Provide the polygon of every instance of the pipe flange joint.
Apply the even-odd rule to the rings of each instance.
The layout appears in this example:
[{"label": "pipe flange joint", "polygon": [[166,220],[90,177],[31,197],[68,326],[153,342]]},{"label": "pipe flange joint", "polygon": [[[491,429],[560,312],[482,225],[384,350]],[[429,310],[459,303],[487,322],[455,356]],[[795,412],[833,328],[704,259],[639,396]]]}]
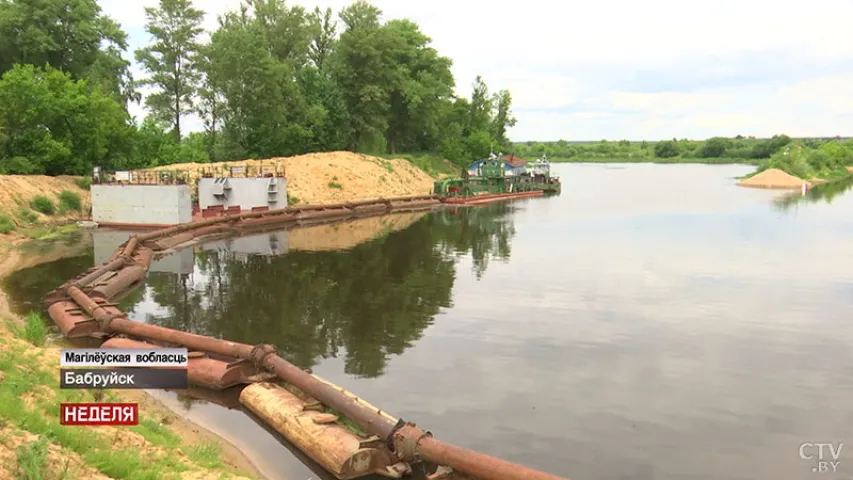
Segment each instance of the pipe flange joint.
[{"label": "pipe flange joint", "polygon": [[271,355],[275,355],[277,352],[275,346],[270,344],[260,344],[253,347],[251,352],[249,356],[252,363],[258,368],[263,367],[266,358]]},{"label": "pipe flange joint", "polygon": [[96,319],[99,325],[101,331],[110,333],[109,326],[112,320],[116,318],[124,317],[125,315],[123,312],[120,311],[116,312],[103,315],[97,315]]},{"label": "pipe flange joint", "polygon": [[416,463],[420,461],[418,450],[418,445],[421,440],[426,437],[432,437],[432,434],[419,428],[414,423],[407,423],[396,430],[393,435],[393,449],[397,456],[400,460],[412,463]]}]

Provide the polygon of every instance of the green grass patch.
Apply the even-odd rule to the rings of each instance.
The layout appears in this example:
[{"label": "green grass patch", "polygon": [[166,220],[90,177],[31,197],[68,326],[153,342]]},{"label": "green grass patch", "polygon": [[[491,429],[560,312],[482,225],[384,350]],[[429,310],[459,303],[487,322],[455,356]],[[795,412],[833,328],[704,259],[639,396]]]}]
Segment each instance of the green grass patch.
[{"label": "green grass patch", "polygon": [[84,190],[89,190],[92,183],[92,178],[90,177],[83,177],[75,180],[75,184],[80,188]]},{"label": "green grass patch", "polygon": [[20,480],[44,480],[48,478],[49,473],[47,467],[48,447],[49,443],[46,438],[41,438],[36,441],[20,447],[16,450],[17,464],[17,469],[15,477]]},{"label": "green grass patch", "polygon": [[9,233],[14,230],[15,230],[16,226],[12,219],[9,217],[4,215],[0,215],[0,234],[5,234]]},{"label": "green grass patch", "polygon": [[[448,174],[459,175],[461,167],[455,165],[437,154],[429,153],[408,153],[404,154],[382,154],[377,156],[386,159],[403,159],[409,162],[432,177],[436,177]],[[390,173],[394,172],[393,165],[389,162],[382,162],[383,167]]]},{"label": "green grass patch", "polygon": [[17,218],[23,223],[29,225],[33,225],[38,223],[39,218],[36,213],[32,210],[24,206],[20,206],[16,213]]},{"label": "green grass patch", "polygon": [[82,212],[82,203],[80,195],[69,190],[64,190],[59,193],[59,213],[63,215],[69,212]]},{"label": "green grass patch", "polygon": [[79,228],[76,224],[72,223],[71,224],[61,225],[41,225],[32,227],[22,230],[22,233],[35,240],[51,240],[62,236],[70,232],[78,230]]},{"label": "green grass patch", "polygon": [[296,204],[300,202],[300,198],[296,196],[289,195],[288,194],[287,199],[288,206],[291,206]]},{"label": "green grass patch", "polygon": [[333,181],[328,183],[328,186],[329,188],[340,189],[338,190],[343,189],[342,185],[339,183]]},{"label": "green grass patch", "polygon": [[56,211],[56,206],[52,200],[46,196],[42,195],[37,195],[30,200],[30,208],[36,211],[46,215],[53,215]]},{"label": "green grass patch", "polygon": [[22,327],[14,323],[10,322],[13,334],[26,341],[36,346],[44,346],[49,330],[43,318],[37,312],[30,312],[27,316]]},{"label": "green grass patch", "polygon": [[218,468],[221,464],[221,457],[222,453],[219,445],[214,443],[206,442],[201,442],[189,448],[187,452],[188,457],[196,464],[208,468]]},{"label": "green grass patch", "polygon": [[[87,465],[115,479],[139,480],[154,480],[166,478],[176,478],[177,474],[190,468],[178,458],[176,449],[182,440],[165,426],[150,419],[142,419],[139,425],[131,428],[152,444],[163,448],[165,452],[153,459],[145,449],[117,448],[114,440],[93,429],[59,425],[59,403],[93,401],[96,397],[91,390],[60,390],[55,368],[43,368],[37,359],[44,351],[18,342],[0,341],[0,369],[3,373],[3,379],[0,383],[0,422],[39,436],[39,441],[21,448],[17,452],[19,466],[16,478],[27,479],[56,478],[56,474],[48,476],[45,452],[51,443],[78,454]],[[220,452],[217,445],[202,445],[187,449],[186,453],[198,466],[213,469],[222,465]],[[38,315],[30,314],[24,326],[12,328],[14,332],[31,343],[39,344],[46,334],[44,323]],[[118,401],[118,396],[113,392],[95,391],[103,396],[99,401]],[[35,402],[25,403],[23,399],[28,392],[36,393]],[[60,478],[76,478],[65,472],[60,474]],[[44,393],[44,386],[49,389],[49,395]]]},{"label": "green grass patch", "polygon": [[139,424],[131,429],[141,435],[154,445],[169,448],[173,448],[177,446],[181,443],[180,437],[175,434],[167,427],[162,424],[150,419],[141,419]]}]

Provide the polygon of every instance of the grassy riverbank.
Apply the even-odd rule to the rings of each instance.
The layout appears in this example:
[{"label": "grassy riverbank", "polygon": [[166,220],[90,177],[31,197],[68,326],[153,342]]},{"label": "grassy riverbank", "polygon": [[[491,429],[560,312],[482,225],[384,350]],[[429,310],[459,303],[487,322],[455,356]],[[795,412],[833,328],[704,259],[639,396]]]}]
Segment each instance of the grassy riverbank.
[{"label": "grassy riverbank", "polygon": [[[154,479],[165,478],[203,480],[226,478],[259,478],[260,474],[242,452],[216,435],[179,416],[139,389],[111,391],[63,390],[58,389],[59,347],[49,340],[47,323],[37,314],[18,319],[11,311],[4,292],[0,291],[0,479]],[[64,401],[76,402],[95,401],[131,402],[139,404],[140,425],[133,427],[66,427],[58,424],[58,404]],[[79,245],[62,242],[19,242],[3,245],[0,255],[0,280],[18,270],[79,253]]]},{"label": "grassy riverbank", "polygon": [[554,142],[523,142],[513,144],[514,153],[525,158],[533,158],[546,155],[556,162],[593,162],[597,163],[622,162],[687,163],[702,163],[715,164],[738,163],[760,164],[767,161],[787,147],[798,147],[810,150],[823,150],[828,152],[834,149],[850,150],[853,146],[850,140],[811,138],[792,138],[786,135],[777,135],[770,138],[758,138],[738,136],[733,138],[713,137],[702,141],[682,139],[676,139],[660,141],[611,141],[603,140],[596,142],[569,142],[562,140]]},{"label": "grassy riverbank", "polygon": [[740,136],[734,138],[714,137],[703,141],[681,140],[675,139],[656,142],[622,140],[617,142],[602,140],[598,142],[533,142],[517,143],[513,145],[516,155],[531,158],[547,155],[552,162],[616,163],[719,164],[751,164],[758,168],[745,179],[765,171],[775,169],[811,184],[843,178],[849,175],[848,167],[853,166],[853,140],[810,138],[795,139],[784,135],[777,135],[768,139],[745,138]]},{"label": "grassy riverbank", "polygon": [[60,390],[58,385],[59,357],[58,350],[46,345],[47,326],[38,314],[30,314],[22,324],[5,318],[0,326],[0,478],[53,479],[103,478],[126,479],[211,479],[244,478],[223,461],[222,449],[217,443],[206,441],[188,441],[177,434],[171,425],[176,418],[169,412],[140,408],[140,425],[127,428],[103,427],[67,427],[59,424],[59,402],[128,402],[126,395],[112,391],[84,390]]}]

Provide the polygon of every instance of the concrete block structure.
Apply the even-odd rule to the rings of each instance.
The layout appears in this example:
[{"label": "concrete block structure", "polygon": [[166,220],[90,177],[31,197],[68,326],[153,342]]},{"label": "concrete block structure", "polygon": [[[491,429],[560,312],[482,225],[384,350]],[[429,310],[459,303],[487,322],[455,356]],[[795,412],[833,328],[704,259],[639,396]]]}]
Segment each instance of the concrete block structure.
[{"label": "concrete block structure", "polygon": [[198,195],[199,209],[204,210],[212,209],[210,207],[246,211],[259,208],[279,209],[287,207],[287,186],[286,179],[282,177],[230,178],[221,178],[200,178],[198,185]]},{"label": "concrete block structure", "polygon": [[[96,229],[92,231],[93,239],[94,261],[96,265],[102,264],[108,261],[113,252],[122,244],[127,241],[132,232],[128,231],[105,229]],[[154,260],[149,268],[149,272],[160,272],[182,274],[192,274],[194,270],[194,251],[190,248],[185,248],[163,257]]]},{"label": "concrete block structure", "polygon": [[92,220],[98,223],[138,225],[172,225],[192,222],[192,203],[189,185],[155,185],[111,184],[91,184]]}]

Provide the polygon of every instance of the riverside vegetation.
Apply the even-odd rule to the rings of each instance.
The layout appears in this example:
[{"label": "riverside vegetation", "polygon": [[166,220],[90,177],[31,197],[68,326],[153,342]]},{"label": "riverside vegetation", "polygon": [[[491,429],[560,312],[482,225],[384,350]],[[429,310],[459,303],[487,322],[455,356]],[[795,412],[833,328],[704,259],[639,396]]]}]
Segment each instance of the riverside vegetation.
[{"label": "riverside vegetation", "polygon": [[[329,9],[312,11],[277,0],[246,0],[236,9],[222,14],[214,31],[206,32],[201,27],[204,14],[188,0],[161,0],[157,6],[145,9],[150,43],[133,53],[143,78],[132,78],[126,34],[116,22],[103,14],[95,0],[1,0],[0,9],[0,174],[88,175],[96,164],[108,169],[137,169],[186,162],[228,161],[344,150],[381,155],[420,151],[416,161],[429,166],[437,155],[462,164],[509,146],[505,131],[514,124],[509,91],[491,93],[481,77],[475,78],[471,98],[456,98],[450,59],[439,54],[417,24],[408,20],[382,21],[380,9],[359,0],[335,14]],[[146,119],[131,118],[127,105],[141,101],[141,90],[145,88]],[[192,113],[202,120],[205,131],[187,133],[186,120]]]},{"label": "riverside vegetation", "polygon": [[555,142],[526,142],[512,144],[512,151],[523,157],[548,155],[553,162],[646,162],[669,163],[752,163],[758,166],[757,173],[774,168],[803,179],[821,178],[828,179],[847,176],[848,170],[844,167],[853,165],[853,140],[809,138],[794,139],[786,135],[776,135],[768,139],[738,136],[733,138],[715,137],[702,141],[680,140],[676,139],[656,142],[645,141],[635,142],[624,140],[613,142],[602,140],[598,142],[569,142],[562,140]]}]

